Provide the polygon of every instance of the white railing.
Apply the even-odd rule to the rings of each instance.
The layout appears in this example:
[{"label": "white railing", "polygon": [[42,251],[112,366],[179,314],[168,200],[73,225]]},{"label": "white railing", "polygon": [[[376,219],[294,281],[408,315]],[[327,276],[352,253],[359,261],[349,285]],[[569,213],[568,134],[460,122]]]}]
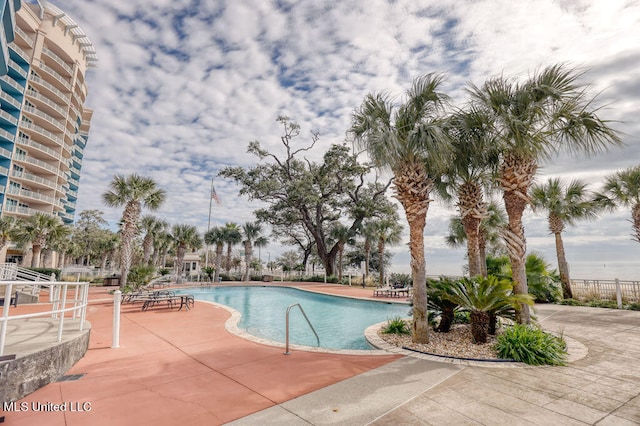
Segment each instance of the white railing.
[{"label": "white railing", "polygon": [[0,283],[0,288],[4,287],[4,304],[0,321],[0,356],[4,355],[7,333],[7,326],[9,321],[13,321],[39,317],[50,317],[58,320],[57,333],[57,341],[61,343],[64,326],[64,322],[68,314],[71,319],[80,319],[79,324],[79,331],[83,331],[86,317],[86,308],[88,304],[88,298],[89,282],[64,282],[52,281],[47,283],[50,289],[50,294],[49,299],[50,309],[41,312],[9,316],[10,306],[10,300],[11,296],[16,294],[13,290],[14,286],[19,286],[24,284],[24,282],[16,281]]},{"label": "white railing", "polygon": [[571,280],[571,287],[575,298],[589,298],[608,299],[615,300],[618,294],[625,300],[634,301],[640,301],[640,281],[628,281],[615,279],[613,280]]}]

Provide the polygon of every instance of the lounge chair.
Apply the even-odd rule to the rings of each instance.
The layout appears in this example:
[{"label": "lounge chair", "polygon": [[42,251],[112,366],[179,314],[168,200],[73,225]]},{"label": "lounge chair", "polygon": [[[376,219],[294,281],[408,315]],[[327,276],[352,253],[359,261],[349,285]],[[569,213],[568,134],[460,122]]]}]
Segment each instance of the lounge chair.
[{"label": "lounge chair", "polygon": [[390,297],[389,296],[393,290],[393,288],[389,286],[382,286],[384,287],[379,287],[375,289],[374,288],[373,294],[374,298],[376,296]]}]

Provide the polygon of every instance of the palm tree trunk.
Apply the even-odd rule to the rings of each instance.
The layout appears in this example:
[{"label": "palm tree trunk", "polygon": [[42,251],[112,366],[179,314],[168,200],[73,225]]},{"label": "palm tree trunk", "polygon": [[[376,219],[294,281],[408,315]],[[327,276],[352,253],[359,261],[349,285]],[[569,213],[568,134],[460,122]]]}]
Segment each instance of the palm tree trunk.
[{"label": "palm tree trunk", "polygon": [[383,286],[384,284],[384,260],[383,262],[384,256],[384,239],[380,237],[378,244],[378,250],[380,263],[379,270],[379,286]]},{"label": "palm tree trunk", "polygon": [[481,185],[476,182],[466,182],[458,187],[458,205],[460,212],[461,220],[467,239],[467,252],[470,278],[483,274],[482,272],[479,246],[480,236],[480,226],[482,218],[486,216],[486,205],[483,200],[483,194]]},{"label": "palm tree trunk", "polygon": [[430,201],[429,196],[433,183],[429,178],[423,165],[419,163],[410,163],[404,165],[394,179],[396,192],[395,196],[403,206],[409,227],[410,242],[409,243],[413,284],[413,322],[412,339],[414,343],[429,343],[429,329],[427,305],[426,269],[425,264],[424,233],[427,213]]},{"label": "palm tree trunk", "polygon": [[368,278],[369,274],[369,268],[370,256],[371,246],[370,239],[366,237],[364,246],[365,254],[365,279]]},{"label": "palm tree trunk", "polygon": [[222,261],[224,245],[222,244],[216,244],[216,250],[215,269],[214,282],[218,282],[219,278]]},{"label": "palm tree trunk", "polygon": [[251,241],[247,240],[245,243],[245,272],[244,281],[249,281],[250,279],[250,265],[252,258],[252,246]]},{"label": "palm tree trunk", "polygon": [[632,226],[634,233],[634,239],[639,242],[640,242],[640,204],[635,204],[632,208]]},{"label": "palm tree trunk", "polygon": [[486,240],[484,236],[483,236],[481,231],[479,238],[479,250],[480,262],[481,274],[485,279],[488,275],[486,259]]},{"label": "palm tree trunk", "polygon": [[42,246],[37,244],[32,244],[32,251],[31,268],[39,268],[40,266],[40,258]]},{"label": "palm tree trunk", "polygon": [[[522,220],[523,213],[529,202],[528,191],[537,170],[537,165],[533,162],[514,154],[506,154],[500,167],[500,175],[499,182],[503,190],[503,198],[508,218],[508,224],[502,231],[512,268],[512,276],[515,294],[528,294],[528,289],[525,265],[526,259],[526,242]],[[530,323],[530,313],[529,306],[522,303],[517,314],[518,322],[526,324]]]},{"label": "palm tree trunk", "polygon": [[469,271],[469,276],[474,277],[482,274],[479,244],[479,229],[481,220],[469,214],[462,219],[462,223],[464,227],[467,238],[467,252]]},{"label": "palm tree trunk", "polygon": [[562,237],[560,232],[554,233],[555,239],[557,257],[560,279],[562,286],[563,294],[563,298],[566,299],[573,298],[572,290],[570,280],[568,264],[566,260]]},{"label": "palm tree trunk", "polygon": [[488,312],[478,311],[471,311],[470,315],[471,325],[471,331],[474,343],[486,343],[487,341],[489,330],[489,324],[490,320]]},{"label": "palm tree trunk", "polygon": [[231,263],[232,247],[230,243],[227,246],[227,252],[225,269],[226,269],[228,275],[230,273],[231,265]]},{"label": "palm tree trunk", "polygon": [[176,271],[177,273],[176,284],[181,284],[182,282],[182,272],[185,254],[186,252],[186,247],[180,244],[177,248],[176,258]]}]

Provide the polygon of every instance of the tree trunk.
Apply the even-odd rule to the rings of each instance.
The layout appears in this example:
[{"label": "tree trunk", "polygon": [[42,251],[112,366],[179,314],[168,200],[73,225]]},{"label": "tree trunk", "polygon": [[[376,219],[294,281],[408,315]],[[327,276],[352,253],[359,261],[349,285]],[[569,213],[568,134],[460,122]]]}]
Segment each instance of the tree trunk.
[{"label": "tree trunk", "polygon": [[137,223],[141,210],[141,206],[139,202],[129,202],[125,208],[123,215],[123,224],[121,232],[121,258],[120,265],[121,269],[120,288],[122,289],[126,288],[128,275],[131,266],[133,255],[133,250],[132,248],[133,240],[137,232]]},{"label": "tree trunk", "polygon": [[429,327],[427,311],[427,297],[424,237],[424,231],[429,203],[429,194],[434,182],[429,179],[423,164],[417,162],[405,164],[396,174],[394,181],[396,193],[395,197],[399,200],[404,209],[409,227],[411,263],[413,286],[413,322],[412,339],[414,343],[429,343]]},{"label": "tree trunk", "polygon": [[252,246],[251,241],[247,240],[245,243],[245,270],[244,281],[249,281],[250,279],[250,264],[252,260]]},{"label": "tree trunk", "polygon": [[383,286],[384,284],[384,260],[383,262],[384,256],[384,246],[385,246],[383,237],[382,239],[381,237],[378,242],[378,252],[380,261],[379,272],[379,286]]},{"label": "tree trunk", "polygon": [[214,281],[214,282],[218,282],[219,278],[222,261],[224,246],[223,244],[217,243],[216,246],[215,270]]},{"label": "tree trunk", "polygon": [[[503,198],[508,218],[508,224],[502,231],[512,268],[512,276],[515,294],[528,294],[528,287],[525,267],[526,257],[526,242],[522,220],[523,213],[529,203],[528,190],[537,170],[537,165],[533,162],[514,154],[506,154],[500,167],[500,175],[499,182],[503,191]],[[517,321],[526,324],[530,323],[530,311],[528,305],[521,303],[517,315]]]},{"label": "tree trunk", "polygon": [[479,239],[479,244],[480,262],[481,274],[485,279],[488,275],[486,257],[486,241],[485,237],[484,237],[481,232]]},{"label": "tree trunk", "polygon": [[185,254],[186,252],[186,247],[181,244],[177,246],[177,248],[175,269],[177,273],[176,284],[182,284],[182,272]]},{"label": "tree trunk", "polygon": [[479,228],[481,220],[470,215],[468,215],[461,220],[464,227],[467,238],[467,252],[469,271],[469,276],[474,277],[482,274],[479,244]]},{"label": "tree trunk", "polygon": [[443,333],[449,332],[455,316],[454,309],[454,305],[446,305],[442,307],[442,311],[440,321],[436,331],[441,332],[445,332]]},{"label": "tree trunk", "polygon": [[632,226],[634,233],[634,239],[638,242],[640,242],[640,203],[638,204],[634,204],[632,208]]},{"label": "tree trunk", "polygon": [[40,266],[40,256],[42,248],[42,246],[37,244],[32,244],[32,251],[31,268],[39,268]]},{"label": "tree trunk", "polygon": [[482,186],[478,183],[470,182],[466,182],[458,187],[458,205],[462,223],[467,239],[467,252],[470,277],[482,275],[482,271],[479,246],[480,244],[480,228],[481,220],[488,215],[486,213],[487,208],[483,200]]},{"label": "tree trunk", "polygon": [[570,280],[568,264],[566,260],[562,237],[560,232],[554,233],[555,239],[556,248],[558,264],[558,268],[563,292],[563,298],[566,299],[573,298],[572,290]]},{"label": "tree trunk", "polygon": [[478,311],[471,311],[470,315],[471,325],[471,331],[474,343],[480,344],[481,343],[486,343],[487,341],[489,329],[489,322],[490,320],[488,312]]}]

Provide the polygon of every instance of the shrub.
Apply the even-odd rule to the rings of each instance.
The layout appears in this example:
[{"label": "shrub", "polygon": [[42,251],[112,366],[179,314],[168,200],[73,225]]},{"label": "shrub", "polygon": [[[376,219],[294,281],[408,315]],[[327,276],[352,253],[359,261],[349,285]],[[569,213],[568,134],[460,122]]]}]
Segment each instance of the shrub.
[{"label": "shrub", "polygon": [[545,332],[539,328],[522,324],[516,324],[507,328],[502,334],[497,337],[497,341],[495,348],[499,358],[504,359],[511,359],[531,365],[566,365],[566,355],[567,357],[566,345],[562,337],[558,337]]},{"label": "shrub", "polygon": [[398,316],[388,320],[386,325],[382,329],[382,334],[410,334],[409,328],[405,320]]},{"label": "shrub", "polygon": [[442,277],[438,280],[427,280],[428,290],[428,303],[429,315],[433,314],[434,318],[433,322],[435,323],[435,317],[441,318],[436,328],[433,323],[435,331],[442,332],[449,332],[455,318],[455,315],[459,308],[458,304],[446,298],[446,295],[451,292],[449,291],[454,284],[454,280]]},{"label": "shrub", "polygon": [[585,306],[586,304],[578,300],[571,298],[567,298],[569,299],[564,299],[559,302],[559,303],[563,305],[574,306]]},{"label": "shrub", "polygon": [[127,283],[134,288],[138,288],[146,285],[150,282],[153,277],[156,269],[152,266],[146,265],[136,265],[132,266],[127,277]]},{"label": "shrub", "polygon": [[617,309],[617,302],[612,300],[593,300],[588,303],[588,306],[593,307],[606,308]]},{"label": "shrub", "polygon": [[392,273],[389,277],[389,282],[393,284],[397,284],[402,286],[400,287],[405,287],[413,285],[412,284],[412,279],[411,274],[401,273]]},{"label": "shrub", "polygon": [[640,311],[640,302],[634,302],[627,305],[626,309],[631,310]]},{"label": "shrub", "polygon": [[[61,276],[61,271],[60,269],[50,268],[25,268],[30,270],[47,276],[50,277],[53,272],[56,276],[56,279],[59,279]],[[75,281],[75,278],[74,280],[71,281]]]}]

